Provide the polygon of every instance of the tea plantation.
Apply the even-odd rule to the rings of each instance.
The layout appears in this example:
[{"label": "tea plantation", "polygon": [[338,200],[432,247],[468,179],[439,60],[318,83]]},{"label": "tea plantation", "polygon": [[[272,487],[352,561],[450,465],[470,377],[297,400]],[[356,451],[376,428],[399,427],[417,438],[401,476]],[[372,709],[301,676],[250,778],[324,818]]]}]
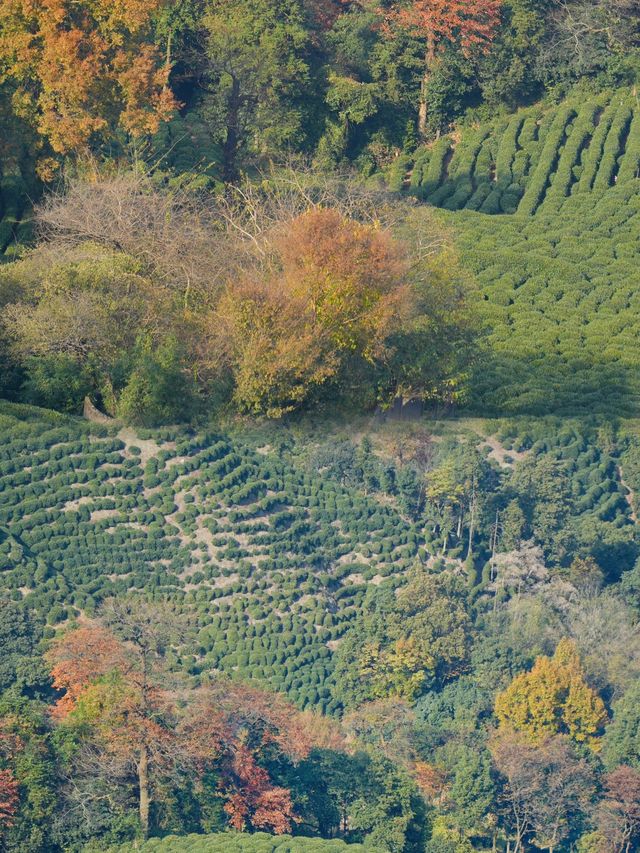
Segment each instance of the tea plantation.
[{"label": "tea plantation", "polygon": [[[288,448],[286,430],[261,433],[187,433],[167,429],[136,434],[115,424],[95,424],[24,406],[0,402],[0,582],[6,594],[29,603],[48,620],[50,633],[69,619],[92,615],[104,598],[138,592],[165,603],[185,620],[184,633],[176,642],[170,663],[198,679],[211,670],[261,680],[291,696],[300,706],[336,710],[332,691],[332,653],[372,585],[398,584],[418,558],[437,570],[445,565],[431,507],[416,468],[384,457],[384,429],[369,433],[380,447],[357,477],[351,477],[339,443],[331,437],[301,436]],[[478,454],[485,468],[482,520],[476,523],[476,569],[462,563],[466,549],[464,528],[445,557],[480,590],[495,509],[516,498],[530,517],[531,535],[544,548],[551,563],[580,554],[594,556],[611,579],[632,566],[638,552],[634,521],[640,489],[640,443],[634,423],[614,433],[610,426],[555,419],[523,420],[423,425],[418,436],[430,454],[429,468],[465,464],[463,454]],[[324,439],[324,459],[314,455]],[[405,446],[411,437],[399,434]]]},{"label": "tea plantation", "polygon": [[211,835],[170,836],[160,839],[152,839],[142,844],[124,844],[110,849],[108,853],[133,853],[138,850],[142,853],[364,853],[377,853],[375,848],[358,844],[350,844],[337,840],[327,840],[286,836],[271,836],[261,832],[251,835],[239,833],[220,833]]},{"label": "tea plantation", "polygon": [[399,190],[406,168],[410,175],[409,191],[418,198],[435,206],[454,211],[470,210],[492,215],[501,214],[533,215],[540,207],[557,210],[565,198],[594,191],[601,192],[619,184],[627,184],[640,177],[640,105],[635,94],[628,90],[618,90],[589,97],[576,95],[558,106],[541,103],[490,123],[463,129],[457,136],[444,136],[430,147],[420,148],[412,158],[399,158],[392,168],[391,181]]},{"label": "tea plantation", "polygon": [[640,374],[638,269],[640,258],[640,105],[632,93],[622,90],[580,101],[573,99],[554,107],[540,105],[520,111],[509,119],[462,131],[459,141],[445,136],[431,148],[418,151],[414,162],[396,165],[392,184],[406,167],[412,168],[409,192],[439,209],[454,235],[462,263],[478,278],[481,300],[479,310],[488,328],[487,346],[471,384],[471,406],[482,414],[603,412],[614,414],[638,412],[640,404]]},{"label": "tea plantation", "polygon": [[193,672],[215,668],[249,674],[287,692],[301,704],[326,705],[329,701],[330,648],[360,603],[368,582],[378,582],[409,567],[417,554],[419,529],[392,507],[343,486],[329,475],[289,466],[268,448],[256,448],[216,433],[186,438],[167,431],[135,443],[111,429],[50,415],[44,418],[24,407],[4,405],[0,410],[0,563],[2,583],[17,599],[23,596],[56,624],[82,610],[91,613],[101,599],[139,589],[190,614],[194,642],[185,660]]}]

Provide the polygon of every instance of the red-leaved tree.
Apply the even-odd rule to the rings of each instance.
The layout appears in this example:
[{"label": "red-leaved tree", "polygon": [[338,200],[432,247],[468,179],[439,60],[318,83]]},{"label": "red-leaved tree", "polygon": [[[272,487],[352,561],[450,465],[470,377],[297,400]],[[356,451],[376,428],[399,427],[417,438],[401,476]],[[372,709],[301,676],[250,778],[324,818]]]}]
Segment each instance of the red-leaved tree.
[{"label": "red-leaved tree", "polygon": [[[18,783],[10,767],[0,768],[0,831],[13,825],[15,815],[18,809],[19,799]],[[16,736],[2,731],[3,722],[0,722],[0,760],[6,761],[11,759],[20,748],[21,742]],[[0,838],[0,848],[2,843]]]},{"label": "red-leaved tree", "polygon": [[12,825],[14,816],[16,812],[18,804],[18,784],[11,771],[12,770],[0,770],[0,828]]},{"label": "red-leaved tree", "polygon": [[344,748],[344,742],[337,726],[308,713],[302,713],[282,697],[247,685],[224,682],[210,685],[198,692],[179,727],[179,735],[198,775],[202,778],[209,769],[215,769],[219,775],[220,790],[225,800],[224,809],[232,826],[239,831],[250,829],[264,830],[278,834],[290,832],[296,817],[290,791],[274,782],[264,765],[273,757],[285,758],[295,763],[306,758],[313,747]]},{"label": "red-leaved tree", "polygon": [[426,41],[425,65],[421,88],[418,125],[421,136],[426,135],[427,121],[427,103],[428,87],[439,56],[447,45],[456,45],[467,55],[474,50],[488,51],[500,19],[502,0],[410,0],[410,2],[396,2],[386,16],[384,29],[391,34],[399,26]]},{"label": "red-leaved tree", "polygon": [[[53,642],[48,654],[55,687],[63,693],[51,711],[56,724],[75,733],[77,741],[73,757],[71,797],[89,809],[97,791],[126,788],[136,793],[142,835],[148,835],[154,806],[161,807],[164,790],[177,789],[189,780],[197,786],[207,784],[206,776],[214,777],[232,827],[258,829],[280,834],[290,831],[296,818],[290,790],[280,785],[274,771],[283,759],[294,764],[305,759],[313,747],[340,748],[344,744],[339,728],[333,723],[299,711],[284,698],[247,685],[220,681],[200,690],[190,690],[181,678],[171,673],[164,656],[171,641],[171,613],[142,602],[113,601],[103,609],[103,625],[93,624],[69,631]],[[4,778],[0,775],[0,827],[3,818],[2,803],[5,799],[9,812],[13,803],[8,777],[4,799]],[[4,756],[0,728],[0,759]]]}]

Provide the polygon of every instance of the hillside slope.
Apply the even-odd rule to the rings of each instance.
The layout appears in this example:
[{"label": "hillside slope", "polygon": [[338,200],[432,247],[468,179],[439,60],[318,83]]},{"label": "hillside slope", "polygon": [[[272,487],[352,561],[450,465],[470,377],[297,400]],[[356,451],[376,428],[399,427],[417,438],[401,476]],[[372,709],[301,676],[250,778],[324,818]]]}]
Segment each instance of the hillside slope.
[{"label": "hillside slope", "polygon": [[30,417],[29,409],[7,407],[17,417],[2,417],[0,455],[0,549],[4,559],[3,586],[23,595],[55,623],[66,618],[68,605],[90,613],[102,598],[141,589],[191,612],[195,635],[184,662],[195,672],[218,667],[266,679],[304,704],[328,704],[330,647],[362,598],[367,584],[407,569],[417,554],[417,528],[392,508],[344,486],[327,474],[291,467],[269,447],[257,448],[218,433],[193,436],[165,433],[134,442],[132,434],[58,417]]},{"label": "hillside slope", "polygon": [[[23,406],[0,404],[0,583],[5,595],[28,602],[55,628],[69,619],[90,617],[105,598],[138,591],[186,616],[185,636],[176,639],[172,664],[194,676],[216,670],[264,681],[304,706],[336,709],[332,689],[333,652],[370,591],[383,584],[398,586],[417,559],[439,572],[447,565],[480,591],[488,581],[488,565],[496,515],[515,502],[520,507],[522,532],[543,548],[551,566],[568,565],[575,556],[594,556],[609,579],[632,567],[638,553],[636,526],[640,488],[640,443],[633,423],[621,431],[608,424],[550,421],[365,424],[353,442],[331,429],[324,434],[293,433],[283,426],[232,435],[220,431],[198,434],[167,430],[137,435],[116,425],[91,424]],[[474,507],[476,482],[482,482],[480,513]],[[472,537],[474,560],[463,562]],[[443,559],[443,530],[448,546]]]},{"label": "hillside slope", "polygon": [[420,199],[449,210],[471,210],[492,215],[507,214],[533,215],[539,209],[557,211],[566,197],[594,192],[601,193],[615,186],[629,184],[640,177],[640,102],[633,91],[622,89],[589,97],[577,94],[557,106],[542,103],[487,124],[462,129],[453,135],[443,137],[433,145],[419,149],[411,160],[397,166],[407,165],[411,172],[409,190]]},{"label": "hillside slope", "polygon": [[637,284],[640,250],[640,105],[632,92],[621,90],[584,100],[574,98],[554,107],[540,105],[519,111],[509,119],[465,130],[417,152],[414,163],[400,163],[395,169],[412,168],[408,192],[438,208],[453,234],[463,263],[478,279],[481,297],[479,311],[488,327],[488,344],[471,383],[471,406],[481,414],[566,414],[600,412],[612,415],[636,413],[640,406],[640,315]]}]

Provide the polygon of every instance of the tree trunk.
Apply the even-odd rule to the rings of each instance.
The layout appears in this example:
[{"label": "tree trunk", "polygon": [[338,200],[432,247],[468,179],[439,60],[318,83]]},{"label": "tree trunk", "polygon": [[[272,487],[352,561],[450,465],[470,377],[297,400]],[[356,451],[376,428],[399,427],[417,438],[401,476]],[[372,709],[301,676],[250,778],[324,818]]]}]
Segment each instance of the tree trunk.
[{"label": "tree trunk", "polygon": [[498,541],[499,519],[499,509],[496,512],[496,517],[495,526],[493,530],[492,536],[490,570],[490,579],[492,583],[495,578],[495,560]]},{"label": "tree trunk", "polygon": [[149,785],[148,751],[145,743],[142,747],[138,765],[139,797],[139,815],[142,832],[145,839],[148,837],[149,827],[150,796]]},{"label": "tree trunk", "polygon": [[236,181],[238,177],[237,158],[240,134],[239,129],[241,98],[239,81],[233,76],[231,90],[228,101],[226,136],[223,151],[223,178],[227,183]]},{"label": "tree trunk", "polygon": [[476,500],[475,487],[474,488],[472,498],[470,518],[469,531],[467,558],[471,557],[473,548],[473,539],[475,531]]},{"label": "tree trunk", "polygon": [[427,104],[428,91],[436,55],[436,48],[434,35],[430,34],[427,39],[427,46],[425,58],[425,69],[421,84],[420,99],[418,117],[418,131],[420,138],[424,140],[427,134],[428,102]]}]

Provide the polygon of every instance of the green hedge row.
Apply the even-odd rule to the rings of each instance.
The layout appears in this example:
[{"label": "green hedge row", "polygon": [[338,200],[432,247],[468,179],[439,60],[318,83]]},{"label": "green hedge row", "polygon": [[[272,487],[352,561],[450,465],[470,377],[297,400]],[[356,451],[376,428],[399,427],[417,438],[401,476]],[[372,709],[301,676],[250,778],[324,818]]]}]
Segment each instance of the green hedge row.
[{"label": "green hedge row", "polygon": [[[491,123],[464,128],[455,136],[443,137],[431,146],[419,149],[410,168],[409,192],[435,206],[454,211],[465,209],[493,215],[518,213],[528,216],[533,215],[544,202],[557,209],[568,195],[596,190],[601,192],[615,184],[627,182],[640,175],[640,127],[633,111],[634,100],[624,88],[613,92],[606,92],[585,102],[576,96],[559,105],[540,105],[520,110],[508,119],[499,119]],[[407,164],[403,159],[400,167],[392,166],[388,178],[390,187],[398,192],[404,189]]]},{"label": "green hedge row", "polygon": [[535,171],[529,180],[527,188],[518,208],[518,214],[532,216],[542,201],[549,184],[551,176],[555,170],[560,156],[560,151],[568,132],[571,120],[575,117],[576,113],[573,106],[563,106],[558,110],[550,128]]},{"label": "green hedge row", "polygon": [[109,848],[107,853],[366,853],[376,853],[377,848],[355,844],[347,844],[339,840],[327,840],[311,838],[284,836],[271,836],[265,833],[247,834],[230,832],[208,835],[168,836],[162,839],[150,839],[142,844],[125,844]]}]

